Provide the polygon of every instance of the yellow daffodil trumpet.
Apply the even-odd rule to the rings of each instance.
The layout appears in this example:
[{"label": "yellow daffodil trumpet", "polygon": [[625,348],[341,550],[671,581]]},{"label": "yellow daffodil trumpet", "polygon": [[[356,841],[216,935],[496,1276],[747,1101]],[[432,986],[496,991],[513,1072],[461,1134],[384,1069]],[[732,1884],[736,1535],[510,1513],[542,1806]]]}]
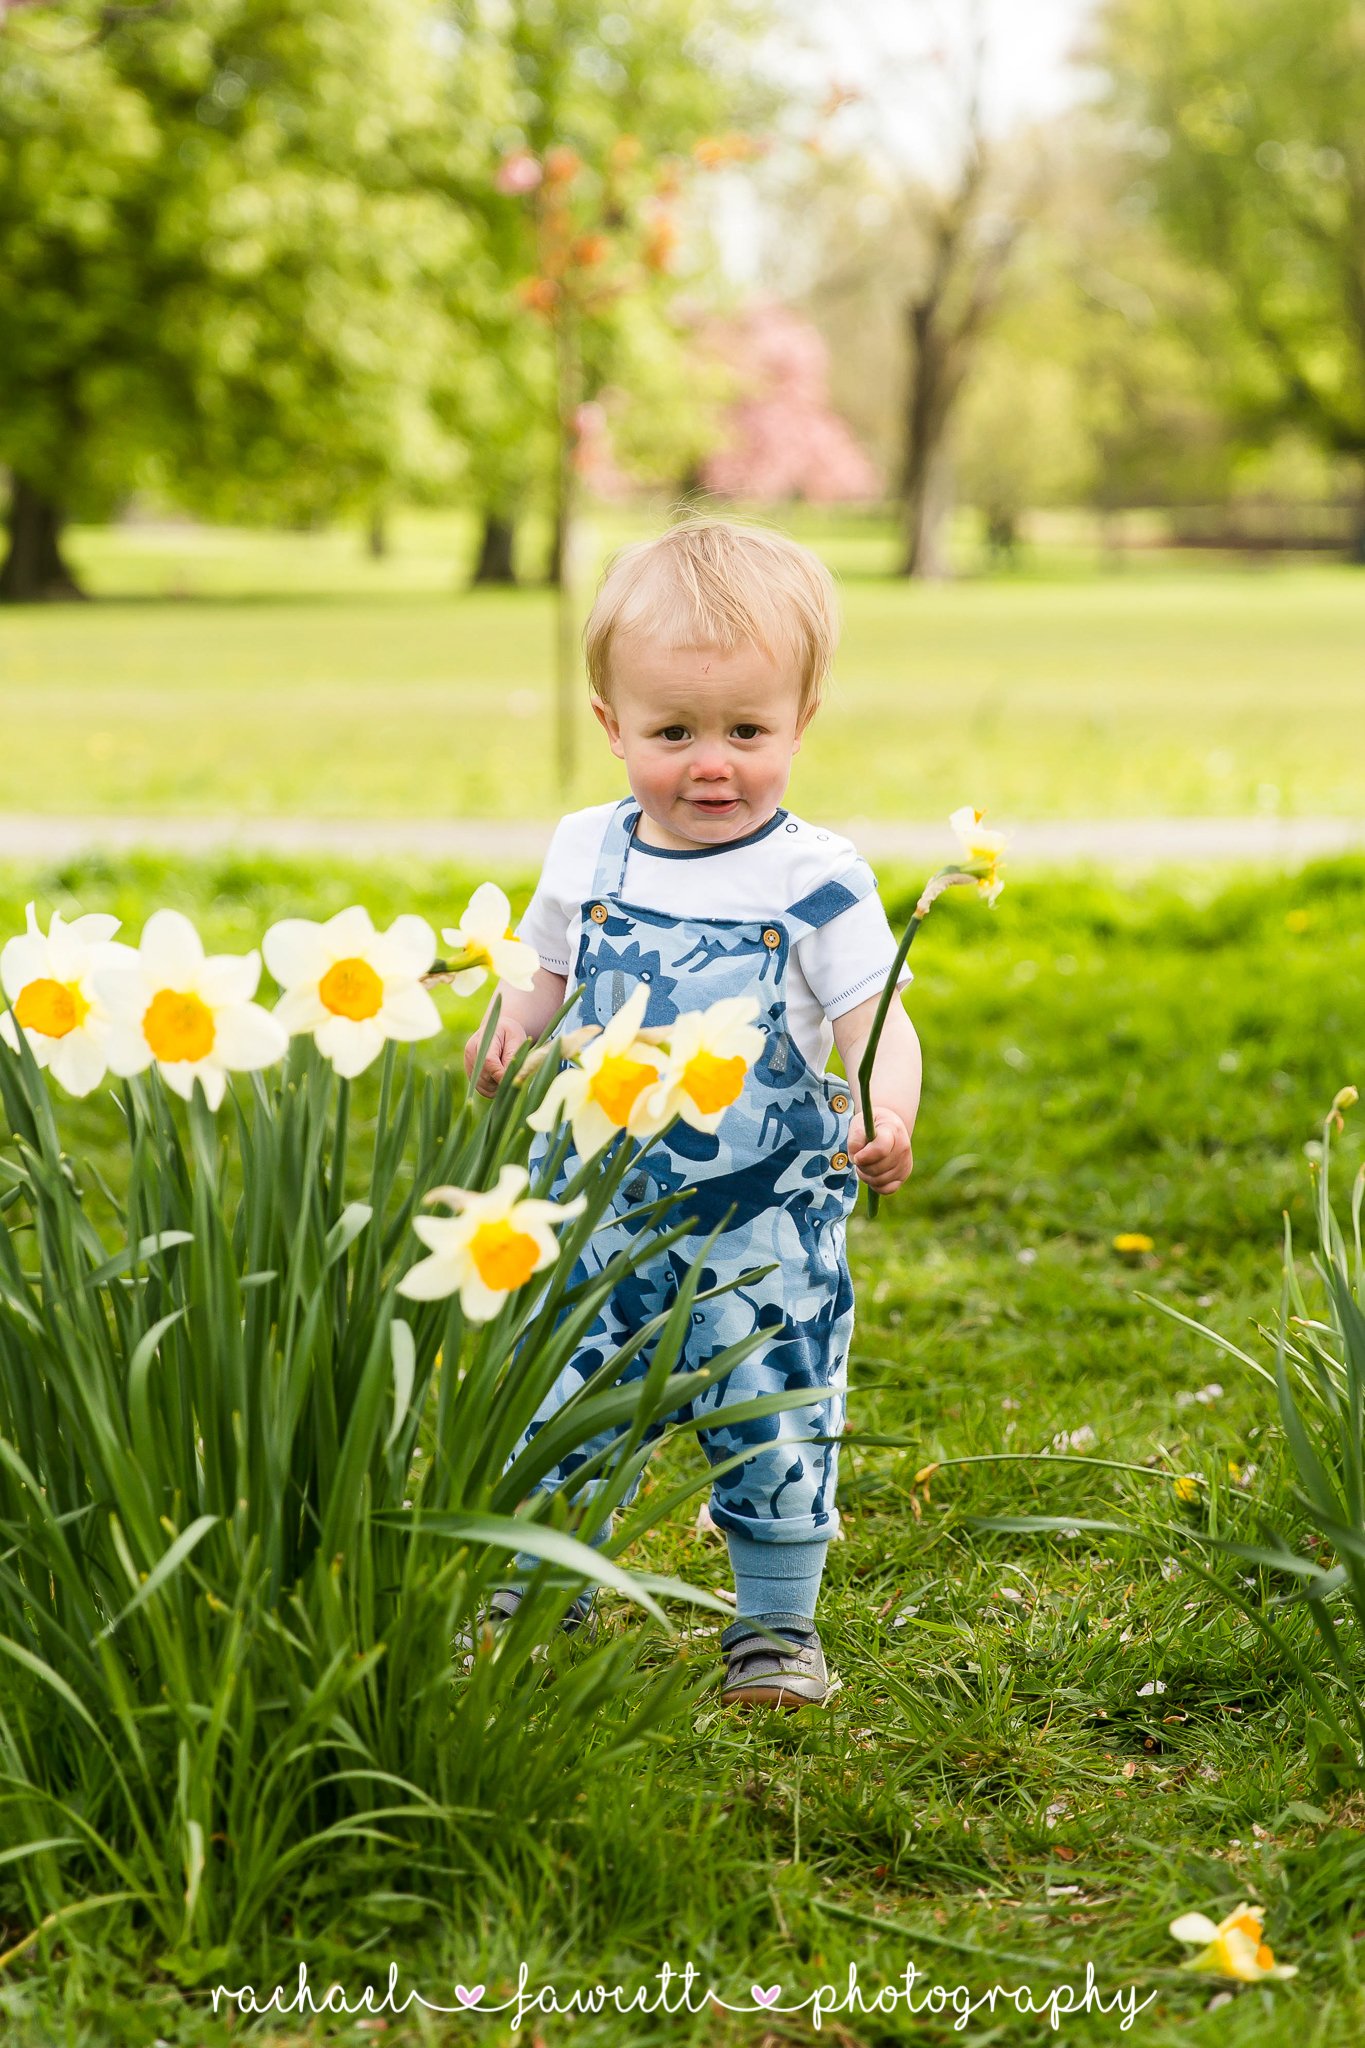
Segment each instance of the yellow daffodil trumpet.
[{"label": "yellow daffodil trumpet", "polygon": [[[989,906],[993,907],[1004,885],[998,873],[1007,840],[1004,834],[983,824],[984,813],[969,804],[952,813],[948,823],[958,838],[964,858],[937,871],[928,881],[917,902],[886,979],[858,1071],[858,1081],[865,1136],[870,1141],[875,1135],[875,1118],[871,1095],[871,1079],[884,1024],[903,964],[919,930],[940,895],[952,887],[974,883]],[[875,1191],[868,1189],[868,1214],[875,1219],[880,1201]]]},{"label": "yellow daffodil trumpet", "polygon": [[1298,1974],[1296,1966],[1278,1964],[1263,1936],[1264,1907],[1243,1902],[1218,1925],[1199,1911],[1182,1915],[1170,1923],[1170,1934],[1179,1941],[1200,1946],[1200,1953],[1179,1966],[1186,1971],[1211,1974],[1245,1983],[1289,1979]]}]

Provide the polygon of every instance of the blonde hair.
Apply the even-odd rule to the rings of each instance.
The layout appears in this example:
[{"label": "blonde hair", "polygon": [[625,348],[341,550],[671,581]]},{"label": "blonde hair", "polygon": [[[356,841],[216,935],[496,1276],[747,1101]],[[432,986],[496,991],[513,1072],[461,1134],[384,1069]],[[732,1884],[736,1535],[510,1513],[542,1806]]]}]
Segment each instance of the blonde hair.
[{"label": "blonde hair", "polygon": [[611,647],[618,632],[639,632],[672,648],[715,647],[727,652],[744,645],[759,645],[777,661],[790,663],[799,679],[801,717],[811,714],[820,702],[839,636],[838,602],[832,575],[812,551],[777,531],[719,519],[694,517],[654,538],[619,550],[607,564],[584,633],[586,664],[592,691],[605,703],[611,703]]}]

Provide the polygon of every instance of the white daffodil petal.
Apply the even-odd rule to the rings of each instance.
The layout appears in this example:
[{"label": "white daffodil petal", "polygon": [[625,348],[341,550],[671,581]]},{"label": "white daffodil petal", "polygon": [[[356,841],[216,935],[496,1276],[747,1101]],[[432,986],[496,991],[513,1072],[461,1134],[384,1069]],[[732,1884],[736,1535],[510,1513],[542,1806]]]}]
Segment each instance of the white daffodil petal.
[{"label": "white daffodil petal", "polygon": [[288,1034],[274,1014],[253,1003],[242,1003],[225,1007],[216,1014],[214,1057],[232,1071],[256,1071],[283,1058],[288,1048]]},{"label": "white daffodil petal", "polygon": [[96,946],[112,941],[120,926],[120,920],[114,915],[97,913],[88,913],[80,916],[64,929],[83,946]]},{"label": "white daffodil petal", "polygon": [[340,1078],[354,1078],[371,1064],[383,1050],[385,1035],[377,1018],[358,1020],[330,1015],[315,1031],[315,1042],[320,1052],[331,1062]]},{"label": "white daffodil petal", "polygon": [[490,1289],[471,1264],[464,1276],[460,1288],[461,1307],[469,1322],[483,1323],[493,1319],[509,1299],[509,1293]]},{"label": "white daffodil petal", "polygon": [[488,978],[488,968],[476,966],[461,971],[452,975],[449,985],[457,995],[466,996],[475,993]]},{"label": "white daffodil petal", "polygon": [[423,1301],[445,1299],[457,1291],[460,1281],[459,1269],[447,1258],[434,1254],[414,1265],[397,1283],[397,1293],[409,1299]]},{"label": "white daffodil petal", "polygon": [[261,975],[261,956],[257,950],[242,956],[226,955],[211,956],[205,960],[196,981],[195,987],[202,1000],[215,1010],[223,1006],[250,1003],[256,993]]},{"label": "white daffodil petal", "polygon": [[460,930],[465,936],[477,939],[484,943],[502,939],[509,927],[511,916],[510,903],[504,891],[496,883],[486,882],[475,888],[461,921]]},{"label": "white daffodil petal", "polygon": [[110,1027],[104,1046],[105,1057],[110,1071],[120,1077],[131,1077],[144,1071],[152,1064],[153,1054],[141,1031],[139,1022],[116,1020]]},{"label": "white daffodil petal", "polygon": [[284,919],[269,927],[262,940],[262,951],[266,965],[275,981],[284,989],[292,989],[298,984],[318,981],[330,963],[331,958],[322,927],[308,919]]},{"label": "white daffodil petal", "polygon": [[1175,1939],[1192,1944],[1206,1945],[1218,1939],[1219,1929],[1206,1915],[1198,1912],[1191,1912],[1172,1921],[1169,1926],[1169,1932]]},{"label": "white daffodil petal", "polygon": [[467,1234],[460,1231],[459,1218],[418,1215],[413,1218],[413,1229],[418,1238],[432,1251],[446,1257],[450,1257]]},{"label": "white daffodil petal", "polygon": [[394,964],[384,972],[386,980],[389,972],[417,977],[429,971],[437,950],[434,930],[426,920],[414,914],[404,914],[395,919],[380,939],[385,960]]},{"label": "white daffodil petal", "polygon": [[441,1028],[441,1015],[430,994],[417,983],[408,983],[391,991],[386,989],[379,1019],[387,1036],[403,1043],[434,1036]]},{"label": "white daffodil petal", "polygon": [[321,1001],[316,984],[303,983],[286,990],[274,1007],[273,1014],[289,1036],[315,1032],[333,1016]]},{"label": "white daffodil petal", "polygon": [[512,987],[527,992],[533,989],[536,976],[540,969],[540,959],[535,949],[519,940],[498,938],[490,941],[489,946],[494,970],[500,979]]},{"label": "white daffodil petal", "polygon": [[48,940],[21,934],[9,940],[0,953],[0,984],[12,1002],[17,1000],[23,988],[32,981],[50,977]]},{"label": "white daffodil petal", "polygon": [[362,905],[352,905],[336,913],[318,929],[324,945],[324,968],[339,959],[365,955],[373,944],[376,934],[370,914]]},{"label": "white daffodil petal", "polygon": [[87,1031],[76,1031],[54,1045],[50,1061],[50,1071],[64,1090],[76,1100],[86,1097],[100,1084],[107,1070],[106,1052],[102,1043]]},{"label": "white daffodil petal", "polygon": [[204,962],[202,943],[195,928],[188,918],[174,909],[163,909],[154,913],[145,926],[138,951],[144,969],[157,986],[183,989],[194,986]]}]

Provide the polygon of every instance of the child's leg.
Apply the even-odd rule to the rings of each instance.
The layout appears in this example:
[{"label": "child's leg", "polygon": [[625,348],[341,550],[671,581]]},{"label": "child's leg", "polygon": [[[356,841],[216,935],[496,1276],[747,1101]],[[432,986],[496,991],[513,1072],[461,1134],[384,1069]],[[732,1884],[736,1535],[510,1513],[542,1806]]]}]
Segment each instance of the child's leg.
[{"label": "child's leg", "polygon": [[792,1614],[813,1619],[829,1546],[828,1538],[789,1543],[760,1542],[729,1529],[725,1534],[735,1581],[737,1617],[760,1617],[772,1613]]}]

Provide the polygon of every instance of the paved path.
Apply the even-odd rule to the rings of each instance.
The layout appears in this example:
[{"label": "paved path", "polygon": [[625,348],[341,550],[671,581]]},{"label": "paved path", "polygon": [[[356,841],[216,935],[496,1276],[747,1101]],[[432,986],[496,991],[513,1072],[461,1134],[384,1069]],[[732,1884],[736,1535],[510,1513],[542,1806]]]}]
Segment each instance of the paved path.
[{"label": "paved path", "polygon": [[[89,850],[126,851],[135,848],[192,854],[213,852],[326,853],[356,858],[411,853],[458,861],[490,871],[531,869],[539,862],[550,837],[553,820],[341,820],[289,817],[73,817],[0,812],[0,861],[30,862],[66,859]],[[1365,819],[1232,817],[1228,818],[1147,818],[1006,824],[1011,830],[1010,864],[1015,874],[1025,867],[1082,862],[1126,869],[1172,864],[1255,862],[1291,867],[1309,859],[1365,848]],[[954,847],[945,823],[852,819],[838,825],[871,858],[932,867],[947,859]]]}]

